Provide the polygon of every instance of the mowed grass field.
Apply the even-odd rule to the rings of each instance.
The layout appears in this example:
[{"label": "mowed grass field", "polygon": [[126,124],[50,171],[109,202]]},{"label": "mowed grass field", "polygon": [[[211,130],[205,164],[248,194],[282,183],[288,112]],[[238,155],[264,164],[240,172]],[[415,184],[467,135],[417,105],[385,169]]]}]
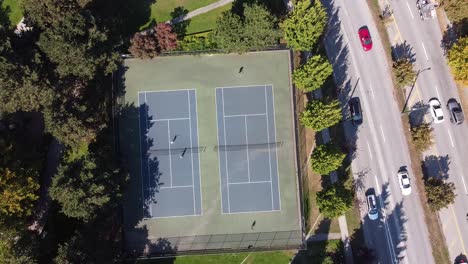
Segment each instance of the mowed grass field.
[{"label": "mowed grass field", "polygon": [[152,4],[151,9],[151,15],[150,20],[154,20],[158,22],[162,22],[172,19],[171,14],[176,7],[181,7],[189,12],[199,8],[210,4],[219,1],[217,0],[157,0],[156,3]]},{"label": "mowed grass field", "polygon": [[215,29],[216,21],[220,15],[225,11],[231,10],[232,4],[228,4],[226,5],[212,10],[208,12],[195,17],[191,19],[189,25],[188,25],[186,34],[190,34],[211,30]]},{"label": "mowed grass field", "polygon": [[18,24],[23,16],[22,11],[20,4],[20,0],[3,0],[2,7],[8,9],[8,15],[12,25],[14,25]]}]

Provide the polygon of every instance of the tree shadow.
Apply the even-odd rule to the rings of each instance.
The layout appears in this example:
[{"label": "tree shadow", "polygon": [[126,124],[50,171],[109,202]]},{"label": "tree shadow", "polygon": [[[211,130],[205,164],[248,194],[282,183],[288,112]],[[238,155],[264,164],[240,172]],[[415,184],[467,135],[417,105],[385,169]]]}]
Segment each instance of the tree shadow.
[{"label": "tree shadow", "polygon": [[466,18],[461,21],[452,24],[447,26],[446,30],[443,33],[440,46],[444,51],[445,55],[451,47],[457,42],[458,38],[465,36],[468,34],[468,18]]},{"label": "tree shadow", "polygon": [[178,6],[170,13],[171,19],[171,23],[174,31],[177,35],[179,39],[182,39],[186,34],[187,28],[189,25],[191,21],[190,19],[184,20],[184,19],[189,12],[187,9],[182,6]]},{"label": "tree shadow", "polygon": [[[9,18],[9,14],[11,13],[11,8],[8,6],[4,7],[4,0],[0,0],[0,25],[2,25],[6,28],[4,29],[8,29],[12,27],[11,22]],[[4,32],[0,32],[0,36],[4,34]]]},{"label": "tree shadow", "polygon": [[392,57],[393,61],[395,61],[399,59],[408,59],[410,63],[414,63],[416,60],[416,55],[413,51],[413,47],[405,40],[403,43],[399,43],[391,47],[392,51]]},{"label": "tree shadow", "polygon": [[425,179],[432,177],[444,180],[447,180],[449,177],[449,166],[451,162],[449,156],[447,155],[443,156],[439,156],[431,155],[430,156],[426,156],[424,160],[421,165],[423,173]]},{"label": "tree shadow", "polygon": [[424,101],[418,101],[412,106],[411,111],[409,114],[409,120],[411,127],[414,127],[419,126],[425,123],[424,117],[425,117],[429,108],[429,104],[422,102]]}]

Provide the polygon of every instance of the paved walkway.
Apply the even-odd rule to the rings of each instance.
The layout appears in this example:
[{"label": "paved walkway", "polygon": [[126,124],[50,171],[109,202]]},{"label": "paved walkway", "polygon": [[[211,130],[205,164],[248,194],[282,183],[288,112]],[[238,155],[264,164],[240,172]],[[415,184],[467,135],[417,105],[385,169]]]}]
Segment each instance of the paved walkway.
[{"label": "paved walkway", "polygon": [[166,21],[166,23],[175,24],[179,23],[186,20],[190,19],[201,14],[206,13],[214,9],[221,7],[230,3],[234,1],[232,0],[221,0],[211,4],[197,9],[190,12],[185,15],[180,16],[169,21]]}]

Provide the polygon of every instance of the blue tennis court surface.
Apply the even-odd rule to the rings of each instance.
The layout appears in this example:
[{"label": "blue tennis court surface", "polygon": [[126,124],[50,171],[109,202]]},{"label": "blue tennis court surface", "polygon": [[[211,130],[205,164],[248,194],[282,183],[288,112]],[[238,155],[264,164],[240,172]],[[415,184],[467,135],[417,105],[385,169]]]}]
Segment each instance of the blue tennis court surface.
[{"label": "blue tennis court surface", "polygon": [[138,97],[140,113],[140,123],[141,163],[142,185],[146,211],[146,217],[154,218],[198,215],[202,214],[200,183],[200,175],[199,152],[205,150],[198,144],[198,133],[197,118],[196,95],[195,90],[175,90],[173,91],[139,92]]},{"label": "blue tennis court surface", "polygon": [[280,210],[280,199],[278,177],[278,168],[277,149],[280,144],[276,140],[273,92],[272,85],[263,85],[259,86],[217,88],[216,93],[219,154],[222,202],[222,213],[226,214],[250,212],[263,212]]}]

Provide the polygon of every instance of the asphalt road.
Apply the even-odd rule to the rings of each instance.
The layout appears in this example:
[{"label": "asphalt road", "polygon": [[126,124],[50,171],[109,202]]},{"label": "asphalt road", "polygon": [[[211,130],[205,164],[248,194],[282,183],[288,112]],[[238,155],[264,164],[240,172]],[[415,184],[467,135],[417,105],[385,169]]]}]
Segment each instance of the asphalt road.
[{"label": "asphalt road", "polygon": [[[436,19],[423,21],[419,18],[417,8],[414,1],[399,0],[391,3],[391,4],[399,31],[398,33],[406,41],[415,57],[415,69],[420,70],[430,67],[431,69],[423,72],[418,76],[416,89],[414,93],[415,101],[420,100],[426,104],[430,98],[437,97],[444,107],[445,122],[438,124],[433,124],[435,144],[431,150],[426,153],[426,167],[429,174],[433,176],[438,174],[449,181],[455,183],[457,190],[457,196],[455,204],[440,212],[440,216],[451,259],[455,259],[460,253],[467,254],[468,230],[467,225],[468,217],[468,154],[468,121],[457,126],[450,123],[448,110],[445,109],[445,105],[450,98],[455,98],[460,101],[457,89],[446,62],[441,46],[442,34]],[[430,114],[426,119],[431,120]]]},{"label": "asphalt road", "polygon": [[[346,105],[349,97],[359,97],[362,105],[364,120],[363,124],[357,127],[346,121],[346,133],[350,143],[356,145],[352,167],[359,190],[358,195],[361,201],[365,200],[365,192],[374,189],[380,205],[379,219],[374,221],[368,220],[365,202],[361,211],[364,232],[367,246],[375,250],[380,263],[434,263],[431,247],[428,238],[428,233],[418,195],[419,190],[414,185],[411,196],[402,196],[397,180],[397,171],[406,165],[411,177],[413,175],[406,140],[404,136],[400,113],[394,97],[390,71],[382,45],[366,1],[335,0],[324,4],[327,8],[330,18],[329,30],[325,41],[328,54],[333,64],[335,80],[341,89],[340,94],[341,101]],[[373,38],[374,48],[368,52],[363,51],[357,35],[358,29],[364,25],[368,26]],[[345,107],[344,114],[349,114]]]}]

